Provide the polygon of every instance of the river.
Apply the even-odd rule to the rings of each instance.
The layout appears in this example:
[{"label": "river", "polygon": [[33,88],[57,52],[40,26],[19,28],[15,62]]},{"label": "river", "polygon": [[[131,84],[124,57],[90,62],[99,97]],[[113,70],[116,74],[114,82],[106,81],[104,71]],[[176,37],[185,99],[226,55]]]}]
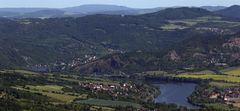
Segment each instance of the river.
[{"label": "river", "polygon": [[188,102],[187,97],[191,95],[195,89],[195,88],[197,85],[198,84],[190,83],[158,83],[153,85],[160,87],[160,90],[161,94],[157,97],[155,98],[155,102],[158,103],[173,103],[179,106],[184,106],[191,109],[196,108],[198,107],[194,106]]}]

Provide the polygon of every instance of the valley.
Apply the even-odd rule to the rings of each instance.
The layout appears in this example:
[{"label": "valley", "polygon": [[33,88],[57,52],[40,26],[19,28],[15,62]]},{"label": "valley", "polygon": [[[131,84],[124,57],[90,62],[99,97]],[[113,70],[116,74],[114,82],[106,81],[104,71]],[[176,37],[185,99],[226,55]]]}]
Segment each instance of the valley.
[{"label": "valley", "polygon": [[[130,76],[124,76],[103,75],[99,76],[95,75],[81,76],[74,74],[52,73],[41,73],[22,70],[3,70],[0,72],[1,80],[1,91],[1,98],[8,100],[6,101],[16,102],[11,104],[16,104],[20,107],[26,110],[30,108],[35,108],[32,110],[41,106],[42,110],[55,110],[59,108],[63,111],[68,110],[66,107],[71,108],[75,108],[82,111],[85,108],[93,110],[105,109],[106,110],[125,110],[129,109],[133,110],[142,109],[140,110],[155,109],[163,109],[167,107],[173,109],[184,109],[189,108],[192,110],[196,110],[200,108],[203,108],[207,110],[217,110],[219,105],[221,104],[221,109],[233,109],[237,110],[239,106],[238,100],[240,96],[239,91],[240,83],[237,78],[230,78],[234,76],[238,77],[239,68],[235,68],[229,68],[218,71],[223,73],[218,73],[211,71],[188,72],[182,73],[168,74],[167,72],[161,71],[151,71],[133,74]],[[29,100],[28,97],[35,97],[34,102],[38,101],[38,104],[32,104],[33,101]],[[181,96],[177,91],[181,91]],[[176,106],[170,103],[178,104]],[[171,91],[175,90],[176,94]],[[188,88],[191,88],[188,93]],[[182,86],[185,89],[181,89]]]},{"label": "valley", "polygon": [[[100,9],[94,10],[88,10],[90,6],[76,7],[72,7],[59,10],[25,9],[28,14],[23,17],[8,17],[0,18],[0,111],[230,111],[236,111],[240,110],[240,23],[239,17],[226,14],[227,10],[237,10],[240,6],[220,7],[205,7],[180,7],[160,8],[144,10],[130,9],[126,7],[104,5],[106,6],[95,6]],[[67,12],[75,16],[61,16]],[[84,11],[83,15],[77,15],[83,12],[75,12],[80,9]],[[107,7],[112,7],[114,11],[108,11]]]}]

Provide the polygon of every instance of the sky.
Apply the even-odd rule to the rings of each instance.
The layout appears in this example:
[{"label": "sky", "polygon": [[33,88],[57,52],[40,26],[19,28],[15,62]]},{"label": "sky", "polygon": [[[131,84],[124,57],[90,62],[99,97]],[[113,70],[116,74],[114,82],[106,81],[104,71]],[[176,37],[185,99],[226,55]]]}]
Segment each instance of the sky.
[{"label": "sky", "polygon": [[236,5],[240,5],[240,0],[0,0],[0,8],[17,7],[42,7],[55,8],[59,8],[75,6],[90,4],[103,4],[116,5],[125,6],[133,8],[148,8],[161,7],[180,6],[204,6],[208,5],[213,6],[225,6]]}]

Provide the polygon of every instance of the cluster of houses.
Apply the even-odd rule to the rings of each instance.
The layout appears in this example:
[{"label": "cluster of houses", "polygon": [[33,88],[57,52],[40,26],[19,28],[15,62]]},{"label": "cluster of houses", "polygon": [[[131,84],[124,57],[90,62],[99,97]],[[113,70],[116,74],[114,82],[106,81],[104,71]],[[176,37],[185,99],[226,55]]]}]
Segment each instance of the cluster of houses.
[{"label": "cluster of houses", "polygon": [[221,34],[232,34],[232,32],[228,29],[215,28],[209,27],[199,27],[195,29],[197,30],[201,30],[208,31]]},{"label": "cluster of houses", "polygon": [[118,49],[115,49],[109,48],[107,49],[109,53],[125,53],[126,51]]},{"label": "cluster of houses", "polygon": [[69,63],[62,62],[58,61],[56,62],[52,65],[43,65],[41,64],[33,66],[28,66],[29,69],[33,71],[44,72],[59,71],[65,70],[69,68],[69,67],[73,67],[80,64],[85,64],[93,61],[97,59],[97,56],[93,55],[84,55],[84,57],[82,58],[75,58]]},{"label": "cluster of houses", "polygon": [[127,97],[128,93],[127,92],[131,90],[136,90],[136,89],[135,85],[127,84],[129,83],[117,84],[108,84],[98,83],[94,83],[88,82],[90,83],[85,83],[79,82],[79,86],[85,88],[85,89],[89,89],[93,91],[93,92],[104,91],[111,93],[111,94],[116,96],[121,95],[126,95]]},{"label": "cluster of houses", "polygon": [[123,97],[125,98],[129,97],[132,98],[136,98],[141,99],[145,101],[152,100],[154,97],[156,92],[156,94],[157,94],[156,90],[153,89],[145,86],[143,85],[131,83],[125,83],[115,84],[97,83],[87,82],[89,83],[83,82],[79,82],[79,86],[83,88],[91,91],[95,93],[100,92],[105,92],[111,95],[112,95],[113,98]]},{"label": "cluster of houses", "polygon": [[220,99],[224,101],[225,102],[227,102],[240,103],[240,87],[236,87],[234,88],[230,88],[226,89],[223,91],[214,91],[212,92],[207,96],[211,99]]},{"label": "cluster of houses", "polygon": [[79,64],[83,64],[93,61],[97,59],[97,56],[93,55],[84,55],[84,57],[82,58],[76,58],[70,63],[67,65],[72,67]]}]

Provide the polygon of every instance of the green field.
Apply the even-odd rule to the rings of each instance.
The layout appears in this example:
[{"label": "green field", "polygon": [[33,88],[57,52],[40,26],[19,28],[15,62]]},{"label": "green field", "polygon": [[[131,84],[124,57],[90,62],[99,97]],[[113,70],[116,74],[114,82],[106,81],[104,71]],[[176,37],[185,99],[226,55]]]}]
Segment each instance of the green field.
[{"label": "green field", "polygon": [[99,111],[100,108],[101,110],[102,111],[116,111],[112,108],[106,107],[92,106],[90,109],[90,111]]},{"label": "green field", "polygon": [[171,77],[176,76],[176,74],[170,73],[168,73],[164,71],[145,71],[147,72],[138,73],[138,76],[149,76],[162,77]]},{"label": "green field", "polygon": [[59,79],[71,82],[76,82],[87,83],[91,83],[106,84],[110,84],[119,85],[119,82],[113,81],[108,79],[94,78],[90,78],[84,77],[86,78],[82,79],[69,78],[62,77]]},{"label": "green field", "polygon": [[62,86],[54,85],[50,85],[38,86],[26,85],[26,87],[30,88],[32,90],[36,90],[45,91],[43,90],[51,92],[53,91],[58,92],[64,92],[62,91],[63,87]]},{"label": "green field", "polygon": [[240,83],[240,77],[229,75],[221,74],[217,74],[211,71],[202,71],[200,72],[190,72],[184,73],[177,75],[177,77],[184,78],[190,78],[205,79],[210,79],[218,81],[234,82]]},{"label": "green field", "polygon": [[169,20],[168,22],[172,24],[182,23],[185,24],[185,25],[190,27],[195,25],[199,22],[188,20]]},{"label": "green field", "polygon": [[[19,90],[21,90],[28,91],[34,93],[42,93],[40,94],[45,95],[49,97],[58,102],[62,102],[67,103],[73,102],[73,100],[78,98],[85,99],[86,99],[87,96],[85,95],[73,96],[66,93],[54,93],[50,91],[62,91],[60,90],[61,86],[49,86],[51,85],[43,86],[38,86],[34,87],[34,86],[27,85],[27,87],[31,88],[30,89],[26,89],[19,86],[20,87],[12,87]],[[35,90],[38,88],[40,90]]]},{"label": "green field", "polygon": [[128,106],[132,106],[136,108],[140,108],[142,106],[140,105],[135,103],[120,101],[105,100],[99,99],[89,99],[87,100],[83,100],[77,101],[77,103],[86,104],[101,106],[115,107],[120,106],[124,107]]},{"label": "green field", "polygon": [[214,109],[214,111],[239,111],[239,109],[237,108],[231,107],[233,108],[228,107],[228,105],[226,104],[216,103],[212,103],[210,104],[206,104],[207,107]]},{"label": "green field", "polygon": [[237,67],[233,68],[229,68],[221,71],[225,74],[235,76],[240,76],[240,67]]},{"label": "green field", "polygon": [[161,27],[161,28],[165,30],[170,30],[179,29],[183,29],[187,28],[187,27],[179,25],[173,24],[167,24]]},{"label": "green field", "polygon": [[16,73],[23,74],[23,75],[28,77],[29,76],[37,76],[40,74],[35,72],[24,70],[3,70],[1,71],[0,72],[3,73]]},{"label": "green field", "polygon": [[73,100],[78,98],[78,96],[73,96],[65,94],[60,94],[45,92],[37,92],[47,96],[60,101],[61,102],[68,103],[73,102]]},{"label": "green field", "polygon": [[172,24],[173,24],[172,26],[171,25],[170,25],[167,27],[171,26],[170,29],[172,27],[175,25],[174,24],[183,23],[184,24],[188,27],[191,27],[201,23],[215,23],[217,25],[222,27],[222,28],[226,27],[230,28],[240,26],[240,22],[235,22],[223,20],[221,17],[209,16],[203,16],[205,17],[200,17],[195,19],[191,19],[177,20],[169,20],[168,22]]},{"label": "green field", "polygon": [[220,82],[210,82],[209,85],[212,86],[219,88],[223,88],[221,89],[232,87],[239,86],[239,84],[230,83]]}]

